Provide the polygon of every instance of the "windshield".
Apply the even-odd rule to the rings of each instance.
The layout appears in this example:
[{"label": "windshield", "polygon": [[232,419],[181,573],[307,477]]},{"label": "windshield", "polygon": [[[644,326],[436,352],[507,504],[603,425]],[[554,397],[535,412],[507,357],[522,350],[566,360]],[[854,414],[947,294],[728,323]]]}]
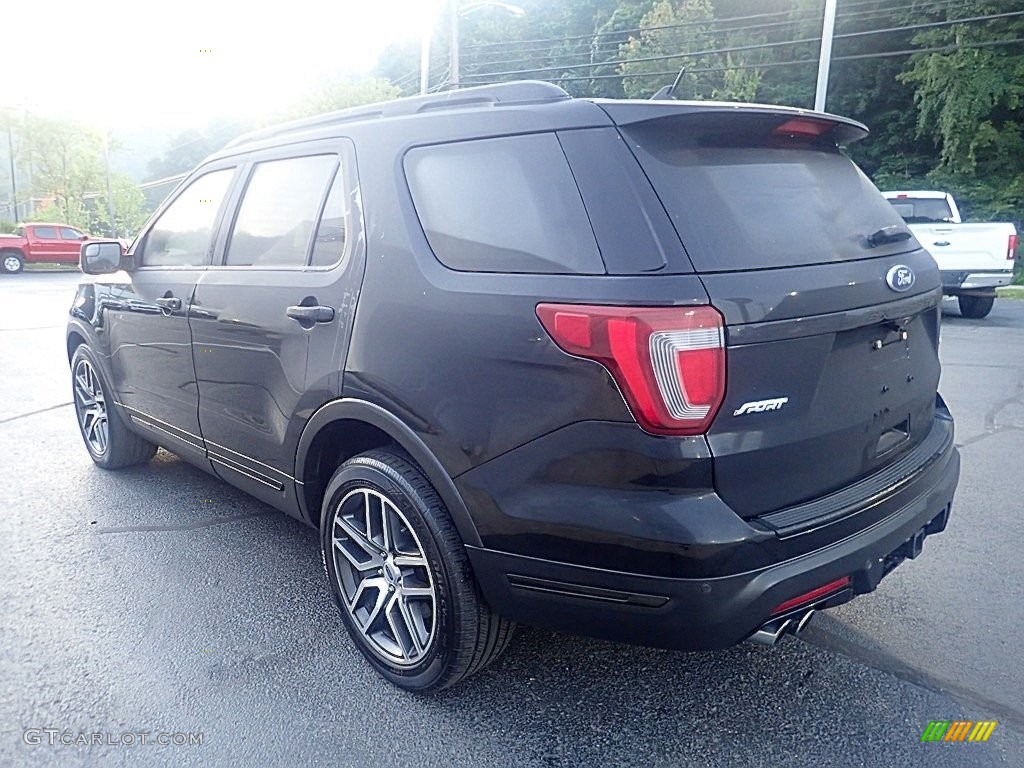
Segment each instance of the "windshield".
[{"label": "windshield", "polygon": [[867,238],[886,227],[905,228],[893,209],[855,164],[837,151],[805,147],[748,146],[686,146],[678,134],[665,131],[635,131],[637,157],[671,216],[696,270],[707,272],[794,266],[853,260],[903,252],[919,247],[912,238],[871,246]]}]

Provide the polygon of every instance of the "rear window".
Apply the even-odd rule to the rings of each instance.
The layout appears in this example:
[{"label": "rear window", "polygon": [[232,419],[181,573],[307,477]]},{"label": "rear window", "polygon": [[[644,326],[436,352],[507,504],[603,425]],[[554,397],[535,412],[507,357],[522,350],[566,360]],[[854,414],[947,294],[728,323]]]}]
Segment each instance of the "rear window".
[{"label": "rear window", "polygon": [[414,148],[405,157],[405,169],[414,204],[429,245],[440,262],[454,270],[487,272],[604,274],[605,269],[584,205],[565,156],[555,135],[547,133]]},{"label": "rear window", "polygon": [[903,226],[899,216],[868,179],[850,160],[837,151],[806,146],[690,146],[673,131],[632,130],[637,156],[672,219],[696,270],[703,272],[726,271],[793,266],[844,261],[896,253],[918,247],[913,239],[869,249],[866,237],[889,225]]},{"label": "rear window", "polygon": [[945,198],[917,198],[902,197],[898,198],[890,198],[889,201],[898,214],[908,223],[939,223],[952,221],[952,212]]}]

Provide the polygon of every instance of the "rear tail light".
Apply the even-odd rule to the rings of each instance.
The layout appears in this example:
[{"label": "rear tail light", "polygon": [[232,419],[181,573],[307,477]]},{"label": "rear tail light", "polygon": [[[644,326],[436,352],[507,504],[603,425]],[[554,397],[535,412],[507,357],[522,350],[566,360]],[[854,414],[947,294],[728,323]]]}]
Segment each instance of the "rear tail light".
[{"label": "rear tail light", "polygon": [[669,435],[692,435],[705,433],[724,399],[725,385],[724,321],[721,315],[710,306],[661,308],[542,304],[536,310],[541,323],[558,346],[568,353],[599,362],[610,371],[639,424],[650,433]]},{"label": "rear tail light", "polygon": [[1015,257],[1019,241],[1016,233],[1009,236],[1008,243],[1007,259],[1012,261]]}]

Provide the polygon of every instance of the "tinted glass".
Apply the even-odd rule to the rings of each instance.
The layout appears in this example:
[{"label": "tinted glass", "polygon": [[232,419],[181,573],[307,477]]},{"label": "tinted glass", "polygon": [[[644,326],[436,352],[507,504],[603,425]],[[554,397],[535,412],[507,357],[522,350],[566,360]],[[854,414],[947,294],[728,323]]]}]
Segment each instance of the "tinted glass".
[{"label": "tinted glass", "polygon": [[605,270],[580,194],[555,134],[535,135],[473,141],[414,149],[407,154],[405,167],[414,202],[427,239],[437,258],[450,268],[464,271],[602,274]]},{"label": "tinted glass", "polygon": [[57,228],[53,227],[35,226],[33,230],[35,237],[41,239],[58,239]]},{"label": "tinted glass", "polygon": [[921,223],[950,222],[952,218],[952,213],[946,199],[924,198],[896,198],[889,201],[900,216],[908,223]]},{"label": "tinted glass", "polygon": [[71,228],[63,227],[59,229],[62,239],[78,240],[82,239],[83,233]]},{"label": "tinted glass", "polygon": [[343,174],[339,171],[336,176],[324,208],[314,240],[311,261],[311,266],[328,266],[337,263],[344,255],[351,214]]},{"label": "tinted glass", "polygon": [[596,128],[559,132],[559,141],[569,161],[598,241],[604,263],[609,274],[636,274],[691,273],[693,269],[661,204],[619,132],[614,128]]},{"label": "tinted glass", "polygon": [[201,176],[184,189],[161,215],[147,234],[144,242],[141,263],[145,266],[195,266],[208,264],[213,227],[225,193],[232,177],[233,169],[224,169]]},{"label": "tinted glass", "polygon": [[332,154],[263,162],[255,166],[244,194],[227,249],[226,264],[230,266],[305,266],[314,227],[330,180],[337,166],[337,157]]},{"label": "tinted glass", "polygon": [[693,146],[680,141],[675,131],[637,131],[636,154],[667,210],[697,271],[710,272],[791,266],[844,261],[907,251],[920,247],[911,239],[870,249],[866,239],[881,228],[893,225],[902,228],[904,223],[864,174],[847,158],[835,150],[800,147],[751,146]]}]

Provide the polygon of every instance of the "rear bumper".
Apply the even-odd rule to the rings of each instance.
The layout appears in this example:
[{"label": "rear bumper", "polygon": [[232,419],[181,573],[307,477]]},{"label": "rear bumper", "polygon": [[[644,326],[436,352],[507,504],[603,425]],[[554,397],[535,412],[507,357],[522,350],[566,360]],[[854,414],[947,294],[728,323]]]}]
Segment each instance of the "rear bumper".
[{"label": "rear bumper", "polygon": [[[936,429],[948,430],[949,438],[924,471],[845,517],[788,537],[765,529],[754,520],[746,521],[704,498],[669,497],[647,490],[648,507],[628,503],[619,510],[621,520],[648,521],[651,537],[661,536],[660,541],[649,541],[648,557],[639,562],[624,529],[600,534],[593,519],[609,521],[608,511],[599,506],[573,516],[579,541],[553,557],[493,548],[492,541],[530,545],[532,538],[482,536],[484,546],[466,548],[485,597],[498,612],[521,623],[624,642],[684,650],[703,650],[727,647],[750,636],[773,617],[773,609],[797,596],[848,576],[850,586],[817,600],[817,607],[828,607],[874,590],[880,580],[906,557],[916,557],[924,537],[944,530],[959,476],[960,458],[952,442],[952,423],[944,409],[936,417]],[[671,526],[706,517],[703,527],[680,531]],[[586,551],[602,555],[577,562]],[[688,507],[698,509],[696,518],[685,514]],[[669,553],[676,565],[664,568]],[[677,515],[666,513],[674,505]],[[588,518],[592,528],[582,528]]]},{"label": "rear bumper", "polygon": [[1004,270],[996,270],[979,272],[959,271],[942,271],[941,274],[944,293],[958,293],[979,290],[992,289],[1010,284],[1013,276],[1012,262],[1007,262],[1012,266]]}]

